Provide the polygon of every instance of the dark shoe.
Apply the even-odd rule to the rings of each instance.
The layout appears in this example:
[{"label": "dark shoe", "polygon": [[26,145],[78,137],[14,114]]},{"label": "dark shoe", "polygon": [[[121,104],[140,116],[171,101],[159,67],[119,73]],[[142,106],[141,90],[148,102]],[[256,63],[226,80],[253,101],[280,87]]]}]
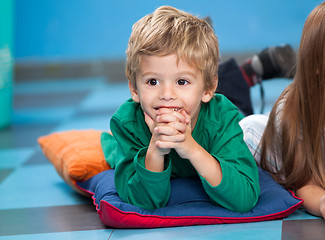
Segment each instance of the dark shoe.
[{"label": "dark shoe", "polygon": [[261,77],[264,80],[275,78],[293,78],[295,73],[296,55],[295,51],[293,49],[290,45],[287,44],[282,46],[270,47],[263,50],[257,55],[262,64],[262,68],[263,68]]}]

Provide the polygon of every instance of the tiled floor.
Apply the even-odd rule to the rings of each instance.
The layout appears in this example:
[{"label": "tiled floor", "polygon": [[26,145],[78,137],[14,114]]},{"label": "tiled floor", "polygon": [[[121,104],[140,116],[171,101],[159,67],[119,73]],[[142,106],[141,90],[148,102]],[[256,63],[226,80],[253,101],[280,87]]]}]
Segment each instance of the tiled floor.
[{"label": "tiled floor", "polygon": [[[52,132],[75,129],[91,129],[108,130],[109,126],[109,119],[120,104],[130,96],[126,83],[108,83],[102,78],[90,78],[88,79],[47,81],[16,83],[14,91],[14,107],[13,122],[11,126],[0,131],[0,239],[79,239],[208,239],[324,239],[325,233],[325,225],[324,221],[299,210],[283,220],[260,222],[255,223],[184,227],[160,229],[127,229],[121,230],[108,228],[102,224],[96,212],[91,200],[80,195],[68,187],[58,175],[52,165],[46,160],[37,144],[38,137]],[[266,94],[267,112],[281,91],[290,81],[284,80],[272,80],[264,84]],[[252,97],[256,111],[259,112],[259,88],[255,86],[252,90]]]}]

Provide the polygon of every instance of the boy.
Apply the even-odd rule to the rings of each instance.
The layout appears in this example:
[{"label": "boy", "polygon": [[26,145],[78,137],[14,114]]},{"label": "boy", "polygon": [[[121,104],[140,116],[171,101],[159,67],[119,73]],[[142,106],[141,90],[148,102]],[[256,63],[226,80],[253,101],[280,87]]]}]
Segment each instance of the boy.
[{"label": "boy", "polygon": [[148,209],[155,209],[165,206],[169,200],[170,188],[170,177],[199,177],[205,190],[212,202],[231,210],[243,212],[248,211],[256,204],[260,192],[257,167],[254,159],[243,140],[243,133],[237,122],[242,118],[236,107],[222,95],[214,94],[217,85],[218,47],[217,39],[211,27],[204,21],[182,11],[167,6],[158,8],[155,12],[144,17],[134,24],[127,51],[126,73],[132,98],[122,105],[113,116],[110,123],[111,130],[118,146],[115,157],[109,152],[111,135],[102,134],[102,147],[108,162],[115,171],[115,182],[118,193],[123,201]]}]

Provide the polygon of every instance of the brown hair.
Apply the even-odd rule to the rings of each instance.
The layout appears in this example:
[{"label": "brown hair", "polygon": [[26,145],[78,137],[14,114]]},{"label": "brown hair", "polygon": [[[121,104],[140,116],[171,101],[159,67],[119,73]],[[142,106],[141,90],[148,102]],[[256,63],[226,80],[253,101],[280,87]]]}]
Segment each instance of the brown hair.
[{"label": "brown hair", "polygon": [[[292,84],[287,87],[275,104],[270,114],[269,121],[264,132],[261,142],[261,166],[272,173],[273,177],[284,186],[290,189],[296,190],[306,185],[308,181],[312,180],[317,184],[325,189],[325,168],[324,164],[325,158],[325,56],[325,1],[314,9],[309,15],[305,23],[298,52],[297,63],[297,71]],[[282,112],[277,108],[284,102]],[[272,170],[272,165],[277,167]],[[281,112],[280,116],[276,115]]]},{"label": "brown hair", "polygon": [[157,9],[151,14],[147,15],[134,24],[126,52],[127,57],[126,64],[126,76],[134,87],[136,87],[136,77],[140,67],[141,55],[155,55],[164,56],[172,54],[177,54],[178,59],[183,59],[189,64],[199,69],[202,73],[205,83],[205,89],[212,89],[216,85],[215,83],[217,74],[219,53],[218,42],[213,30],[207,22],[196,17],[190,14],[172,7],[166,6],[162,6]]}]

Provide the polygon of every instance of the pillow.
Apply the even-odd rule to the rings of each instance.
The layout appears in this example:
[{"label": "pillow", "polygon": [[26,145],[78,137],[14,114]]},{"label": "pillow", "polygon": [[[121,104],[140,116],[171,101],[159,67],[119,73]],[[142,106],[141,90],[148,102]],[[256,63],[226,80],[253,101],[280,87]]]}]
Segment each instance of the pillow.
[{"label": "pillow", "polygon": [[100,138],[102,131],[96,130],[72,130],[69,131],[54,133],[38,138],[38,142],[44,154],[47,158],[54,166],[59,175],[63,178],[63,180],[75,190],[80,193],[84,194],[86,193],[75,186],[76,181],[84,181],[101,172],[110,169],[110,168],[105,159],[101,146]]},{"label": "pillow", "polygon": [[252,222],[277,219],[282,218],[290,214],[300,207],[304,200],[295,197],[293,193],[285,189],[273,180],[271,176],[263,170],[259,169],[261,193],[257,204],[251,211],[244,213],[234,212],[217,205],[213,205],[205,192],[199,179],[190,179],[180,178],[171,180],[171,192],[169,201],[166,207],[160,208],[153,211],[148,210],[123,202],[119,197],[116,190],[114,182],[114,170],[112,169],[98,174],[86,181],[82,182],[77,182],[77,186],[83,191],[91,195],[94,201],[97,211],[102,222],[109,227],[116,228],[146,228],[167,227],[184,226],[212,224]]}]

